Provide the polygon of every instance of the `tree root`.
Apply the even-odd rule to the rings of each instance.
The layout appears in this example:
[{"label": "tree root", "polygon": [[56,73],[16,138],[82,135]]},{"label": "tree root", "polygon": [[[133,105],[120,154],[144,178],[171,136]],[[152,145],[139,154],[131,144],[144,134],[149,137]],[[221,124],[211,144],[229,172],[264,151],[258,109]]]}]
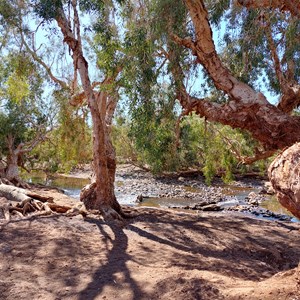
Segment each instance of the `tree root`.
[{"label": "tree root", "polygon": [[[0,195],[5,201],[4,203],[0,201],[0,218],[8,220],[12,217],[18,217],[23,218],[28,215],[33,216],[55,214],[63,214],[70,217],[80,214],[85,217],[89,214],[84,203],[80,202],[76,206],[66,205],[62,205],[54,203],[54,198],[41,195],[29,190],[10,185],[0,184]],[[136,217],[137,215],[136,211],[129,207],[121,207],[119,203],[115,199],[112,206],[108,205],[97,209],[98,213],[100,212],[106,222],[113,222],[124,227],[126,219]]]},{"label": "tree root", "polygon": [[102,216],[106,222],[111,223],[118,225],[122,227],[125,226],[125,221],[123,217],[114,209],[110,207],[104,207],[100,209],[100,211]]},{"label": "tree root", "polygon": [[11,216],[16,216],[22,218],[28,215],[46,215],[59,213],[63,214],[67,216],[74,216],[78,214],[85,216],[87,215],[87,211],[83,203],[79,203],[78,207],[74,207],[70,205],[60,205],[53,202],[53,197],[47,197],[28,190],[9,185],[0,184],[0,219],[10,220]]},{"label": "tree root", "polygon": [[26,182],[22,180],[19,178],[14,178],[13,180],[9,180],[6,178],[0,178],[0,184],[10,185],[11,186],[15,186],[20,188],[29,189],[30,187],[30,185]]}]

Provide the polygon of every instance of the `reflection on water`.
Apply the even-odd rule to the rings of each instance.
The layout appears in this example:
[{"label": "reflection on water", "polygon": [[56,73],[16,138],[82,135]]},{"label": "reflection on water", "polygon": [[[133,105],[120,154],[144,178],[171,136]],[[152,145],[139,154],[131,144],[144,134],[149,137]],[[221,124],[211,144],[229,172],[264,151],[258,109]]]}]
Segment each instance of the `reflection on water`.
[{"label": "reflection on water", "polygon": [[276,213],[284,214],[288,215],[293,216],[291,213],[280,204],[275,195],[268,195],[267,198],[267,200],[262,202],[261,204],[261,208],[262,207]]},{"label": "reflection on water", "polygon": [[42,184],[48,186],[56,187],[62,189],[65,193],[66,194],[74,198],[79,199],[80,191],[84,186],[90,183],[89,179],[62,176],[58,175],[52,176],[47,176],[45,173],[41,172],[32,172],[32,173],[22,176],[24,180],[25,180],[30,183],[38,184]]}]

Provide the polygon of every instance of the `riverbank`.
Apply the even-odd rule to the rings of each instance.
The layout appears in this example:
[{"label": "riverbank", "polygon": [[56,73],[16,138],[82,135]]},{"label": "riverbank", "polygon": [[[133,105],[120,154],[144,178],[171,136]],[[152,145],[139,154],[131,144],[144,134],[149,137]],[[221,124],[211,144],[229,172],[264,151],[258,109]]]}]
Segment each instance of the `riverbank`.
[{"label": "riverbank", "polygon": [[[176,300],[213,299],[278,299],[299,300],[300,288],[300,223],[264,220],[251,217],[239,212],[224,210],[219,212],[200,209],[192,210],[141,207],[131,206],[124,209],[136,216],[121,223],[105,223],[99,214],[92,213],[69,216],[58,214],[20,219],[12,219],[8,222],[0,219],[0,300],[31,299],[55,300],[120,299],[125,300],[172,299]],[[172,199],[176,196],[183,195],[186,206],[189,201],[223,197],[224,186],[205,187],[201,177],[155,178],[149,173],[131,166],[122,166],[117,173],[116,188],[118,195],[128,196],[133,202],[137,200],[136,195],[142,195],[142,203],[155,194],[163,199]],[[45,196],[52,196],[56,204],[76,206],[80,204],[77,200],[59,192],[59,190],[43,187],[35,190]],[[252,180],[234,183],[236,188],[249,189],[263,187]]]},{"label": "riverbank", "polygon": [[99,215],[94,215],[69,217],[56,215],[12,221],[0,227],[0,294],[2,300],[29,299],[57,300],[116,299],[130,300],[135,299],[172,299],[176,300],[213,299],[299,299],[300,289],[300,268],[299,264],[300,250],[300,224],[283,222],[265,221],[247,217],[239,213],[231,213],[201,212],[197,214],[180,213],[168,210],[148,208],[135,208],[136,217],[125,221],[124,227],[105,223]]}]

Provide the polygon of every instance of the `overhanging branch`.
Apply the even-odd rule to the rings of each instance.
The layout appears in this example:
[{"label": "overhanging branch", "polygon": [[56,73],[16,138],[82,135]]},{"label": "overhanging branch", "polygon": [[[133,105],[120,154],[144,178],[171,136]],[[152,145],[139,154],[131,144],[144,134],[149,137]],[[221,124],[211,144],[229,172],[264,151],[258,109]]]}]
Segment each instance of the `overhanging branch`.
[{"label": "overhanging branch", "polygon": [[237,0],[237,3],[245,7],[250,8],[269,8],[278,9],[281,11],[289,11],[292,15],[297,17],[300,18],[300,3],[299,1],[291,0]]}]

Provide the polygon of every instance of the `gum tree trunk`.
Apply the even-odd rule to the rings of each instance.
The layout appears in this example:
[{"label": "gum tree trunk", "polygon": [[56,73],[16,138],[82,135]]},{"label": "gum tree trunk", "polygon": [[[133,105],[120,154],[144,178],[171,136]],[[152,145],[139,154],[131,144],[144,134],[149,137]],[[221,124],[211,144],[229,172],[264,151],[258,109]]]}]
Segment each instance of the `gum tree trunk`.
[{"label": "gum tree trunk", "polygon": [[[224,104],[220,104],[204,99],[200,99],[190,96],[186,91],[181,79],[180,88],[178,94],[178,98],[183,108],[189,111],[193,111],[201,117],[205,117],[209,121],[218,122],[236,128],[240,128],[249,131],[256,140],[260,141],[267,151],[284,148],[292,145],[300,140],[300,117],[290,115],[291,111],[300,104],[300,88],[298,84],[294,84],[290,88],[286,85],[278,107],[270,104],[262,93],[256,91],[251,87],[235,78],[231,73],[223,64],[216,51],[208,18],[208,13],[203,0],[196,1],[192,0],[184,0],[186,6],[190,14],[196,34],[194,40],[188,37],[183,39],[173,34],[173,38],[176,43],[190,49],[198,62],[204,67],[218,89],[222,91],[229,96],[229,101]],[[176,73],[181,73],[178,69]],[[180,74],[176,75],[181,78]]]},{"label": "gum tree trunk", "polygon": [[72,57],[80,76],[83,88],[92,117],[93,127],[93,164],[95,176],[95,181],[90,189],[92,196],[88,202],[87,200],[87,205],[89,208],[98,209],[108,218],[112,217],[116,218],[119,214],[123,214],[121,208],[115,197],[114,188],[115,160],[111,158],[110,151],[111,153],[110,143],[104,117],[107,112],[102,110],[102,104],[99,110],[99,97],[96,97],[91,84],[88,71],[88,64],[83,54],[79,26],[79,20],[76,5],[76,1],[73,1],[74,19],[76,29],[73,32],[62,8],[59,10],[59,14],[55,17],[58,25],[64,37],[64,40],[72,51]]},{"label": "gum tree trunk", "polygon": [[282,206],[286,208],[295,216],[300,219],[300,143],[296,143],[296,144],[286,150],[278,155],[275,159],[270,166],[268,170],[269,177],[273,187],[277,194],[277,197]]},{"label": "gum tree trunk", "polygon": [[[262,152],[258,152],[255,158],[265,158],[276,150],[291,147],[276,158],[270,167],[269,172],[270,179],[277,193],[280,203],[296,216],[300,218],[300,186],[299,181],[300,148],[299,144],[300,138],[300,116],[292,115],[293,109],[300,106],[300,85],[295,79],[292,64],[288,64],[287,71],[280,64],[279,54],[271,34],[266,33],[267,40],[275,71],[281,90],[281,97],[278,106],[270,104],[262,93],[256,91],[248,85],[238,80],[222,62],[216,51],[208,18],[208,13],[203,0],[183,0],[189,13],[194,27],[195,37],[181,38],[173,34],[173,40],[178,44],[190,49],[197,62],[203,66],[214,83],[216,87],[227,95],[229,100],[224,104],[215,103],[206,99],[199,99],[188,94],[183,83],[184,76],[179,64],[175,65],[172,71],[177,79],[178,89],[177,96],[182,106],[186,112],[194,112],[209,121],[218,122],[232,127],[246,130],[252,134],[253,138],[261,142],[264,148]],[[250,0],[238,0],[239,4],[249,8],[265,7],[290,11],[295,18],[300,17],[300,6],[293,1],[285,0],[262,1]],[[172,53],[169,53],[169,59],[172,60]]]},{"label": "gum tree trunk", "polygon": [[20,143],[15,149],[14,144],[14,139],[12,136],[8,136],[6,141],[7,143],[9,153],[8,154],[6,160],[7,160],[6,165],[0,172],[0,179],[2,176],[2,182],[5,183],[27,188],[30,186],[20,178],[19,173],[19,161],[23,154],[32,150],[32,149],[38,142],[38,138],[35,142],[34,140],[30,146],[31,147],[25,147],[25,143]]}]

